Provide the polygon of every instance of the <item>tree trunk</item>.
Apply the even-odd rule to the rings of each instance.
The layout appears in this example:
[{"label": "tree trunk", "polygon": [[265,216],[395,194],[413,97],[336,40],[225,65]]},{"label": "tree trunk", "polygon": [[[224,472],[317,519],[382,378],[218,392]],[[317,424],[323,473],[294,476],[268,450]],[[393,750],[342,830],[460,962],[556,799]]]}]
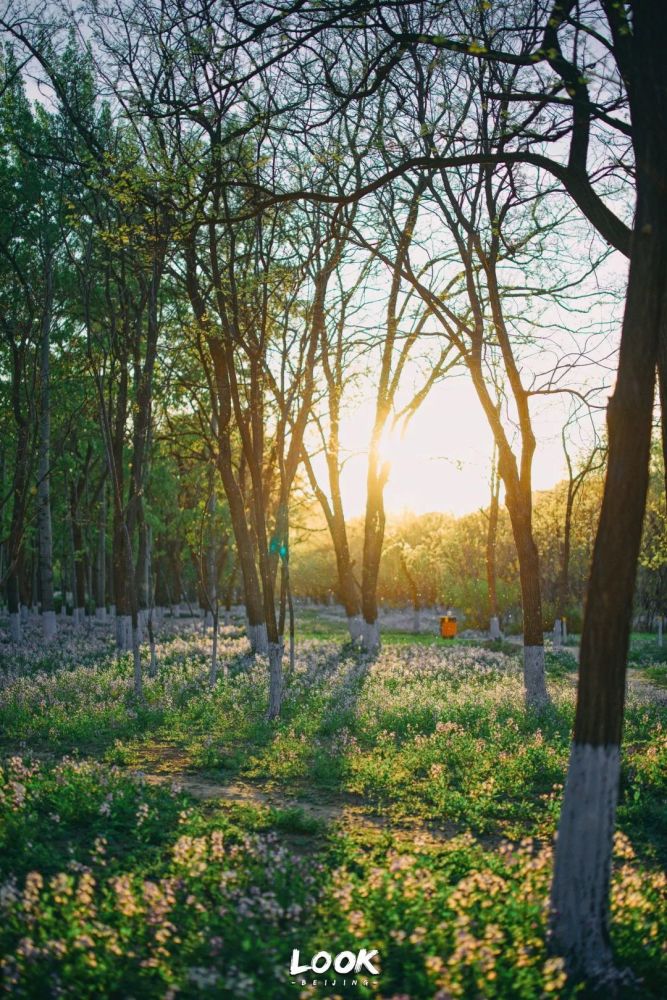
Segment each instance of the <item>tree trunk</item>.
[{"label": "tree trunk", "polygon": [[637,177],[637,206],[616,386],[608,407],[608,465],[598,531],[594,547],[581,644],[579,684],[572,749],[557,840],[550,906],[550,928],[553,947],[566,957],[570,970],[593,979],[611,979],[613,971],[609,934],[609,889],[626,681],[626,662],[632,618],[632,604],[648,484],[656,364],[660,364],[663,380],[667,373],[663,363],[667,357],[667,147],[664,130],[654,125],[667,115],[663,60],[667,42],[667,20],[660,4],[637,5],[633,13],[631,106]]},{"label": "tree trunk", "polygon": [[39,426],[37,502],[38,508],[39,566],[43,636],[47,641],[54,638],[57,630],[54,599],[52,526],[50,496],[50,433],[51,411],[50,386],[50,333],[52,317],[53,289],[53,279],[50,257],[46,265],[46,283],[44,313],[42,319],[40,354],[40,415]]},{"label": "tree trunk", "polygon": [[236,553],[234,553],[232,566],[226,587],[224,600],[225,606],[225,617],[224,622],[226,626],[230,625],[231,619],[231,611],[234,595],[235,583],[238,566],[238,561]]},{"label": "tree trunk", "polygon": [[550,703],[546,687],[539,556],[533,535],[530,510],[531,498],[522,495],[520,490],[508,490],[507,501],[518,556],[522,599],[524,658],[524,688],[527,707],[540,709]]},{"label": "tree trunk", "polygon": [[[113,501],[112,524],[112,587],[116,613],[116,645],[119,653],[128,652],[132,647],[132,631],[130,601],[130,582],[127,571],[128,562],[132,562],[132,556],[126,552],[128,535],[126,530],[124,505],[125,485],[124,445],[128,406],[128,361],[123,357],[120,361],[120,370],[113,425],[113,429],[110,433],[111,439],[107,444],[107,460]],[[104,401],[100,398],[100,407],[104,407]],[[106,420],[105,414],[101,412],[102,420]]]},{"label": "tree trunk", "polygon": [[556,610],[556,616],[561,622],[561,629],[567,606],[569,593],[569,572],[571,549],[572,520],[575,495],[572,480],[569,481],[567,495],[560,569],[557,587]]},{"label": "tree trunk", "polygon": [[148,614],[150,585],[149,578],[149,568],[150,560],[148,528],[143,515],[143,502],[140,502],[140,511],[137,522],[138,535],[137,556],[135,572],[138,608],[138,624],[141,641],[143,641]]},{"label": "tree trunk", "polygon": [[127,575],[126,534],[123,513],[114,503],[113,530],[114,535],[113,554],[113,570],[114,590],[116,601],[116,641],[119,652],[127,652],[131,647],[132,641],[129,590]]},{"label": "tree trunk", "polygon": [[79,496],[75,486],[71,483],[70,510],[72,537],[75,593],[74,594],[74,609],[75,622],[79,624],[85,622],[86,604],[85,573],[83,532],[79,518]]},{"label": "tree trunk", "polygon": [[[343,522],[342,531],[336,531],[336,537],[334,541],[334,548],[337,566],[339,591],[341,600],[345,610],[348,629],[351,641],[356,643],[363,635],[363,620],[361,614],[361,609],[359,589],[354,575],[345,526]],[[332,541],[334,536],[332,532]]]},{"label": "tree trunk", "polygon": [[106,619],[106,537],[107,505],[106,482],[102,484],[98,526],[97,551],[95,581],[95,593],[96,617],[102,621]]},{"label": "tree trunk", "polygon": [[20,612],[20,605],[18,579],[18,575],[16,570],[11,570],[8,575],[6,586],[7,592],[8,610],[10,622],[10,637],[12,642],[18,644],[22,642],[22,626]]},{"label": "tree trunk", "polygon": [[243,498],[233,473],[229,442],[219,434],[219,448],[218,467],[228,503],[242,578],[247,619],[247,632],[252,652],[263,655],[268,654],[268,640],[258,574],[254,558],[251,536],[248,528]]},{"label": "tree trunk", "polygon": [[153,549],[153,538],[151,525],[146,526],[146,564],[145,569],[148,607],[146,615],[146,628],[148,637],[150,653],[149,676],[153,677],[157,675],[158,664],[156,651],[155,626],[159,621],[159,615],[156,614],[153,581],[152,559]]},{"label": "tree trunk", "polygon": [[363,634],[363,619],[361,613],[360,590],[354,575],[345,519],[340,482],[339,415],[338,389],[330,386],[330,410],[331,428],[326,453],[331,501],[320,486],[308,455],[304,455],[304,461],[311,485],[326,518],[336,560],[339,596],[345,610],[349,634],[352,642],[361,641]]},{"label": "tree trunk", "polygon": [[29,577],[26,571],[25,560],[25,547],[22,545],[18,555],[17,566],[17,571],[19,594],[21,623],[27,623],[29,619],[30,591],[29,584]]},{"label": "tree trunk", "polygon": [[497,534],[499,514],[499,496],[500,478],[498,474],[496,453],[494,448],[491,478],[491,491],[487,529],[486,550],[486,568],[488,599],[488,611],[490,623],[490,635],[492,639],[500,639],[500,633],[498,613],[496,560]]},{"label": "tree trunk", "polygon": [[571,970],[595,978],[610,972],[612,961],[609,938],[609,887],[625,691],[626,663],[632,615],[632,601],[647,489],[652,415],[652,404],[660,294],[667,285],[667,250],[654,246],[662,240],[640,237],[632,259],[616,389],[608,409],[609,445],[608,470],[590,577],[581,645],[577,708],[572,749],[557,840],[551,899],[551,931],[554,947],[566,956]]},{"label": "tree trunk", "polygon": [[268,717],[270,720],[278,718],[280,712],[282,696],[282,662],[283,650],[282,643],[273,641],[268,643],[269,673],[269,698]]},{"label": "tree trunk", "polygon": [[217,614],[218,596],[217,589],[218,561],[215,526],[216,500],[213,477],[211,477],[209,483],[210,494],[207,502],[208,522],[208,539],[207,543],[204,570],[204,585],[206,593],[205,616],[205,627],[215,627],[214,622],[218,618]]},{"label": "tree trunk", "polygon": [[17,380],[21,376],[14,371],[12,390],[17,428],[15,463],[13,482],[13,504],[7,548],[8,573],[7,578],[7,596],[9,608],[11,638],[13,642],[19,643],[23,640],[21,613],[21,587],[20,580],[24,541],[23,537],[29,477],[29,426],[20,415],[19,392]]},{"label": "tree trunk", "polygon": [[379,649],[381,642],[378,622],[377,587],[384,537],[385,522],[384,499],[383,493],[388,474],[388,465],[378,469],[378,456],[373,453],[378,447],[372,443],[367,482],[367,499],[364,529],[364,535],[361,598],[363,621],[362,645],[367,652],[374,652]]},{"label": "tree trunk", "polygon": [[148,611],[147,619],[146,623],[149,642],[150,655],[149,676],[154,677],[157,675],[157,663],[156,648],[154,630],[154,620],[153,607],[151,606]]},{"label": "tree trunk", "polygon": [[212,617],[213,621],[213,633],[212,642],[211,663],[209,681],[211,686],[214,687],[217,681],[218,661],[218,631],[219,611],[217,602],[216,600]]}]

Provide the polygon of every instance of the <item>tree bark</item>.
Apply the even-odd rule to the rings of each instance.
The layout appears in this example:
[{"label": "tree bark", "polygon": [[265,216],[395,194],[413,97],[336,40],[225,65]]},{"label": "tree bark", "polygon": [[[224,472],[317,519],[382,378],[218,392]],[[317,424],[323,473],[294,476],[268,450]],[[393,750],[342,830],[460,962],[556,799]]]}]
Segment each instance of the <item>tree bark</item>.
[{"label": "tree bark", "polygon": [[252,652],[262,655],[268,654],[268,643],[258,575],[254,557],[252,541],[247,522],[244,501],[233,472],[230,444],[226,436],[221,436],[219,431],[219,444],[218,467],[228,503],[241,573],[247,621],[247,630]]},{"label": "tree bark", "polygon": [[217,592],[218,562],[216,536],[214,522],[216,507],[216,499],[213,479],[209,476],[209,495],[207,503],[208,522],[208,537],[206,547],[204,570],[204,584],[206,592],[205,627],[214,627],[214,618],[217,623],[218,592]]},{"label": "tree bark", "polygon": [[488,602],[488,611],[490,623],[490,632],[491,638],[496,639],[500,637],[498,613],[497,584],[496,557],[498,523],[499,515],[499,494],[500,480],[497,467],[497,452],[495,448],[492,460],[490,501],[488,517],[486,545],[486,567]]},{"label": "tree bark", "polygon": [[106,537],[107,515],[107,502],[106,479],[101,488],[101,493],[98,526],[96,563],[95,572],[95,593],[96,617],[101,620],[106,620]]},{"label": "tree bark", "polygon": [[524,664],[524,682],[527,706],[539,709],[550,703],[546,687],[542,608],[539,556],[532,530],[532,518],[531,513],[532,497],[519,494],[512,496],[508,490],[507,504],[518,556],[522,601]]},{"label": "tree bark", "polygon": [[52,262],[50,256],[45,263],[45,299],[42,319],[40,353],[40,407],[38,461],[38,486],[37,491],[39,550],[39,568],[43,635],[47,641],[53,639],[57,632],[54,598],[53,563],[53,547],[50,490],[50,435],[51,413],[50,380],[50,338],[53,303],[53,283]]},{"label": "tree bark", "polygon": [[11,569],[7,577],[6,588],[7,594],[8,610],[10,622],[10,637],[12,642],[18,644],[22,642],[22,625],[21,621],[18,576],[16,569]]},{"label": "tree bark", "polygon": [[12,373],[11,390],[12,406],[16,427],[16,442],[13,481],[13,502],[7,546],[7,593],[10,621],[10,633],[13,642],[19,643],[23,640],[21,614],[20,572],[24,546],[24,535],[25,517],[28,500],[28,489],[30,465],[30,429],[28,421],[23,413],[21,394],[21,386],[23,374],[23,358],[22,353],[11,340],[10,347],[12,351]]},{"label": "tree bark", "polygon": [[[593,553],[580,652],[580,674],[572,748],[559,827],[550,902],[550,928],[553,947],[566,957],[570,970],[595,980],[613,981],[614,971],[609,936],[609,888],[626,683],[626,662],[632,618],[632,603],[648,484],[656,364],[664,358],[667,339],[667,147],[664,130],[655,126],[667,113],[663,60],[667,42],[667,18],[658,3],[634,8],[633,34],[618,43],[624,71],[628,76],[637,176],[637,205],[616,387],[608,407],[608,465],[598,530]],[[610,3],[605,8],[612,25],[619,14]]]},{"label": "tree bark", "polygon": [[389,470],[378,470],[377,457],[369,459],[369,468],[367,480],[367,497],[364,530],[363,559],[361,589],[361,604],[364,623],[362,640],[364,648],[369,652],[373,652],[380,648],[380,636],[378,623],[377,586],[384,538],[385,518],[383,490]]},{"label": "tree bark", "polygon": [[86,604],[86,578],[84,557],[85,551],[84,539],[80,516],[80,505],[82,493],[82,481],[70,482],[70,517],[72,540],[74,599],[74,620],[78,624],[85,622]]},{"label": "tree bark", "polygon": [[357,643],[363,636],[363,619],[361,615],[360,589],[354,574],[344,513],[340,480],[339,420],[338,413],[338,387],[334,385],[329,388],[330,400],[330,431],[326,449],[330,499],[318,483],[309,456],[304,453],[303,458],[311,486],[319,502],[326,519],[335,555],[337,572],[339,597],[344,607],[351,641]]}]

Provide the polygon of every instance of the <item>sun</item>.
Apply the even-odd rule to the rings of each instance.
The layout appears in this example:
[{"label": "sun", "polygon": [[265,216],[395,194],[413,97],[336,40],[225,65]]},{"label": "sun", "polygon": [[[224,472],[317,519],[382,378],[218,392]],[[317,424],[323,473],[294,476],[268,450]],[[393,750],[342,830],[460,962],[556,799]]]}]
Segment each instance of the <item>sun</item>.
[{"label": "sun", "polygon": [[[492,434],[473,388],[462,379],[452,379],[435,387],[402,434],[398,429],[384,433],[381,444],[381,456],[390,461],[390,475],[385,491],[385,508],[390,515],[408,511],[418,514],[439,511],[460,516],[488,505],[490,492],[490,464],[493,447]],[[366,402],[347,415],[341,425],[341,444],[347,457],[341,479],[346,515],[353,518],[362,515],[365,509],[368,441],[360,438],[359,427],[369,427],[372,411],[371,402]],[[533,465],[534,488],[538,490],[550,488],[564,476],[565,468],[558,434],[553,428],[560,428],[560,422],[544,419],[547,426],[541,437]],[[320,470],[325,474],[323,461]]]}]

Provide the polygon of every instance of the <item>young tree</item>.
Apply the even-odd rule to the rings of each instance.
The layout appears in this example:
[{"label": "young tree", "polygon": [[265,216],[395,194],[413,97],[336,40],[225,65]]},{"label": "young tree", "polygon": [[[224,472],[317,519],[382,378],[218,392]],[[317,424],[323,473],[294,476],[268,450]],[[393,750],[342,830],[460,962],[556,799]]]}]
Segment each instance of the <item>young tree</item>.
[{"label": "young tree", "polygon": [[562,430],[561,439],[567,467],[567,476],[559,570],[555,604],[556,620],[560,622],[563,635],[566,628],[566,616],[570,595],[570,568],[574,514],[577,498],[590,477],[601,472],[604,468],[606,457],[606,445],[598,440],[576,464],[571,453],[570,433],[580,420],[581,400],[576,400],[574,410]]},{"label": "young tree", "polygon": [[490,500],[487,517],[486,554],[486,567],[489,617],[489,632],[492,639],[500,638],[500,623],[497,590],[497,580],[496,557],[498,525],[500,478],[498,470],[497,447],[495,443],[491,463],[490,488]]}]

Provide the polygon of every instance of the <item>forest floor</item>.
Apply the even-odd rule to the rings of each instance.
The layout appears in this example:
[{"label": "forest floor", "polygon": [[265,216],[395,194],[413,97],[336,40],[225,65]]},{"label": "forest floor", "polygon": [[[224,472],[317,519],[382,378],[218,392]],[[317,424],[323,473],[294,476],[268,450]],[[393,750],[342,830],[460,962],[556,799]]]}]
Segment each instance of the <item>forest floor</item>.
[{"label": "forest floor", "polygon": [[[519,648],[512,643],[438,639],[433,622],[422,637],[386,616],[383,649],[372,659],[345,643],[343,618],[334,611],[306,609],[299,615],[295,670],[287,673],[281,720],[266,722],[267,666],[251,657],[239,623],[221,629],[221,676],[213,690],[207,680],[211,640],[194,620],[167,621],[158,636],[159,675],[145,678],[144,699],[133,697],[130,658],[115,656],[111,624],[89,623],[77,632],[66,622],[56,643],[44,646],[33,624],[20,654],[0,638],[0,981],[16,997],[246,997],[261,1000],[308,997],[521,998],[585,996],[546,949],[545,915],[553,842],[568,754],[576,681],[576,649],[547,653],[551,708],[538,716],[523,707]],[[633,636],[613,887],[613,940],[620,966],[633,968],[639,984],[627,997],[667,996],[665,944],[667,937],[667,677],[655,637]],[[289,974],[293,948],[306,964],[314,953],[376,948],[380,975]]]}]

